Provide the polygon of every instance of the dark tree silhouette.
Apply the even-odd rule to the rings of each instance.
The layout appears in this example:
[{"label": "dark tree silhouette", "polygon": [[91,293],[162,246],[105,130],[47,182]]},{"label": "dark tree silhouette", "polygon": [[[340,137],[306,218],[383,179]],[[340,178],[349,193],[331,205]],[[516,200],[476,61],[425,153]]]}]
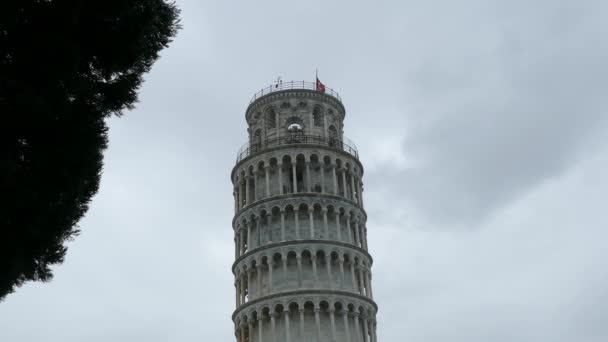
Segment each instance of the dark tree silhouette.
[{"label": "dark tree silhouette", "polygon": [[178,17],[179,11],[174,4],[161,0],[1,0],[0,5],[0,300],[26,281],[47,281],[52,278],[51,265],[61,263],[66,253],[65,242],[78,233],[77,223],[87,211],[89,202],[98,189],[102,169],[103,153],[107,143],[107,128],[104,120],[134,106],[143,75],[150,70],[160,51],[168,45],[179,28]]}]

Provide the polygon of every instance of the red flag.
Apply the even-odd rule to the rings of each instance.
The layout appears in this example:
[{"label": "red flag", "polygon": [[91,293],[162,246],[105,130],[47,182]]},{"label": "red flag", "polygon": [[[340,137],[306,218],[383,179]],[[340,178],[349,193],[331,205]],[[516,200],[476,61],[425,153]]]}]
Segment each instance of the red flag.
[{"label": "red flag", "polygon": [[316,80],[316,90],[320,92],[325,92],[325,86],[317,77]]}]

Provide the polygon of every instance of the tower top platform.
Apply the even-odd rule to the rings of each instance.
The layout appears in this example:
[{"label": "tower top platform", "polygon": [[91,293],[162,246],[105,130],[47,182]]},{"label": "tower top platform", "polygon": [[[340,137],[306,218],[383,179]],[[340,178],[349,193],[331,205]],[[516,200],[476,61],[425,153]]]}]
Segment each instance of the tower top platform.
[{"label": "tower top platform", "polygon": [[262,88],[262,89],[254,94],[250,101],[250,105],[257,100],[265,96],[279,91],[290,90],[310,90],[315,91],[326,94],[333,97],[342,103],[340,95],[335,91],[331,88],[325,86],[325,91],[323,92],[318,91],[315,82],[300,81],[291,81],[285,82],[279,81],[278,83],[272,84],[267,87]]}]

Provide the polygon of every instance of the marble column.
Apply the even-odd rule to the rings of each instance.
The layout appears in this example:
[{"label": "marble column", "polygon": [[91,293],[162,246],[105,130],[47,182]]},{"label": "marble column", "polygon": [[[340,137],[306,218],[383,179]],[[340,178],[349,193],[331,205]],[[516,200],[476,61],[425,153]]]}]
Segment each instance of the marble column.
[{"label": "marble column", "polygon": [[286,240],[285,231],[285,210],[283,209],[280,210],[281,220],[281,241],[285,241]]},{"label": "marble column", "polygon": [[330,320],[331,328],[331,340],[332,342],[336,342],[336,334],[335,315],[335,308],[331,307],[329,309]]},{"label": "marble column", "polygon": [[325,234],[324,238],[327,240],[331,239],[330,238],[328,222],[327,214],[328,210],[326,207],[323,207],[322,209],[323,219]]},{"label": "marble column", "polygon": [[311,176],[310,167],[310,162],[306,162],[306,172],[307,192],[312,192]]},{"label": "marble column", "polygon": [[265,181],[266,197],[270,197],[270,181],[269,177],[270,171],[270,166],[265,166]]},{"label": "marble column", "polygon": [[300,337],[299,335],[300,340],[304,340],[305,323],[304,318],[305,310],[302,306],[301,308],[299,308],[300,327]]},{"label": "marble column", "polygon": [[314,255],[311,255],[311,259],[313,272],[313,280],[314,282],[313,287],[316,287],[318,282],[317,267],[317,258],[316,254],[312,254]]},{"label": "marble column", "polygon": [[325,193],[325,171],[324,164],[321,160],[320,165],[320,169],[321,187],[321,193]]},{"label": "marble column", "polygon": [[335,211],[335,216],[337,231],[337,239],[338,241],[342,241],[341,227],[340,222],[340,214],[338,210]]},{"label": "marble column", "polygon": [[359,322],[359,318],[360,314],[357,312],[355,312],[353,313],[355,325],[355,338],[354,340],[358,342],[361,341],[361,331]]},{"label": "marble column", "polygon": [[346,242],[350,243],[355,244],[353,239],[353,235],[351,230],[350,221],[350,213],[346,213],[346,222],[348,237],[348,241]]},{"label": "marble column", "polygon": [[276,336],[276,323],[275,316],[276,318],[276,313],[272,312],[274,313],[270,313],[271,323],[271,338],[272,342],[278,342]]},{"label": "marble column", "polygon": [[351,172],[350,174],[351,186],[351,190],[352,198],[353,202],[356,202],[357,196],[355,185],[355,176],[354,172]]},{"label": "marble column", "polygon": [[249,252],[252,248],[251,243],[251,225],[248,221],[247,223],[247,240],[246,238],[247,244],[247,249]]},{"label": "marble column", "polygon": [[355,269],[355,265],[353,260],[350,260],[350,269],[352,285],[353,292],[358,292],[358,289],[356,281]]},{"label": "marble column", "polygon": [[286,342],[291,342],[290,320],[290,312],[288,308],[287,308],[283,310],[284,315],[286,334]]},{"label": "marble column", "polygon": [[287,264],[288,260],[286,256],[282,256],[283,274],[283,278],[284,280],[283,282],[287,287],[288,283],[287,279],[288,275]]},{"label": "marble column", "polygon": [[293,193],[298,193],[297,180],[296,166],[296,162],[294,160],[292,163],[292,175],[293,189]]},{"label": "marble column", "polygon": [[364,337],[363,341],[366,342],[370,342],[369,340],[368,321],[367,317],[365,316],[362,317],[363,329],[363,337]]},{"label": "marble column", "polygon": [[300,255],[297,255],[296,260],[297,260],[298,274],[298,287],[302,288],[302,259]]},{"label": "marble column", "polygon": [[331,254],[326,254],[325,256],[327,273],[328,279],[329,288],[332,289],[333,289],[332,270],[331,271],[332,265],[332,259]]},{"label": "marble column", "polygon": [[310,234],[310,239],[315,239],[314,220],[314,209],[313,207],[309,207],[308,210],[309,216]]},{"label": "marble column", "polygon": [[278,178],[277,178],[279,190],[279,194],[281,195],[284,193],[283,190],[283,180],[282,169],[282,165],[280,162],[278,165]]},{"label": "marble column", "polygon": [[272,289],[273,277],[273,271],[274,261],[270,260],[272,261],[268,262],[268,293],[271,293]]},{"label": "marble column", "polygon": [[346,170],[344,169],[342,169],[341,173],[342,177],[343,191],[343,197],[347,199],[348,199],[348,192],[346,180]]},{"label": "marble column", "polygon": [[351,342],[350,331],[349,325],[348,310],[344,309],[341,312],[343,316],[343,323],[345,328],[346,338],[346,342]]},{"label": "marble column", "polygon": [[258,341],[255,342],[263,342],[263,317],[260,317],[262,316],[260,313],[260,316],[257,320],[258,322]]},{"label": "marble column", "polygon": [[259,261],[260,260],[256,261],[256,280],[257,286],[256,293],[256,298],[258,298],[262,296],[262,278],[263,268]]},{"label": "marble column", "polygon": [[358,290],[359,294],[364,295],[365,295],[364,290],[363,272],[362,267],[358,267],[358,277],[359,283]]},{"label": "marble column", "polygon": [[246,197],[245,205],[247,205],[251,203],[250,200],[250,176],[246,176],[245,181],[245,189]]},{"label": "marble column", "polygon": [[297,208],[294,208],[295,229],[295,231],[296,239],[300,240],[299,223],[299,208],[295,207]]},{"label": "marble column", "polygon": [[355,230],[355,245],[359,247],[360,247],[360,243],[359,228],[358,220],[356,219],[354,223],[355,223],[354,232]]},{"label": "marble column", "polygon": [[336,170],[336,165],[334,164],[331,165],[332,169],[333,181],[334,195],[338,195],[338,186]]},{"label": "marble column", "polygon": [[345,276],[344,269],[344,260],[342,256],[339,256],[338,261],[339,266],[340,270],[340,288],[343,289],[344,289],[344,285],[345,279],[344,281]]},{"label": "marble column", "polygon": [[320,308],[314,308],[315,322],[317,334],[317,342],[322,342],[321,337],[321,329],[319,311],[320,313]]}]

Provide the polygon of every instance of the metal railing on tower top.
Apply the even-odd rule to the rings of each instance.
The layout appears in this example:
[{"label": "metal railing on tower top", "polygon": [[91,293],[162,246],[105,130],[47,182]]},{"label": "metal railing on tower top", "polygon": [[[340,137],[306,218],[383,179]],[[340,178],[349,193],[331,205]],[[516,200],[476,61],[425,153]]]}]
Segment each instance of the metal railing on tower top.
[{"label": "metal railing on tower top", "polygon": [[294,135],[290,134],[290,135],[264,140],[257,143],[247,143],[240,148],[237,155],[237,163],[246,158],[259,152],[261,152],[267,148],[278,146],[296,144],[325,146],[335,150],[346,152],[358,160],[358,152],[356,146],[348,138],[344,137],[342,139],[315,135],[306,135],[298,134]]},{"label": "metal railing on tower top", "polygon": [[[317,87],[315,82],[298,81],[294,81],[284,82],[280,81],[276,83],[262,89],[253,95],[250,104],[256,100],[264,96],[274,92],[286,90],[297,89],[301,89],[312,90],[317,91]],[[342,101],[338,93],[329,87],[325,87],[325,91],[323,93],[327,94],[335,98],[339,101],[342,102]]]}]

